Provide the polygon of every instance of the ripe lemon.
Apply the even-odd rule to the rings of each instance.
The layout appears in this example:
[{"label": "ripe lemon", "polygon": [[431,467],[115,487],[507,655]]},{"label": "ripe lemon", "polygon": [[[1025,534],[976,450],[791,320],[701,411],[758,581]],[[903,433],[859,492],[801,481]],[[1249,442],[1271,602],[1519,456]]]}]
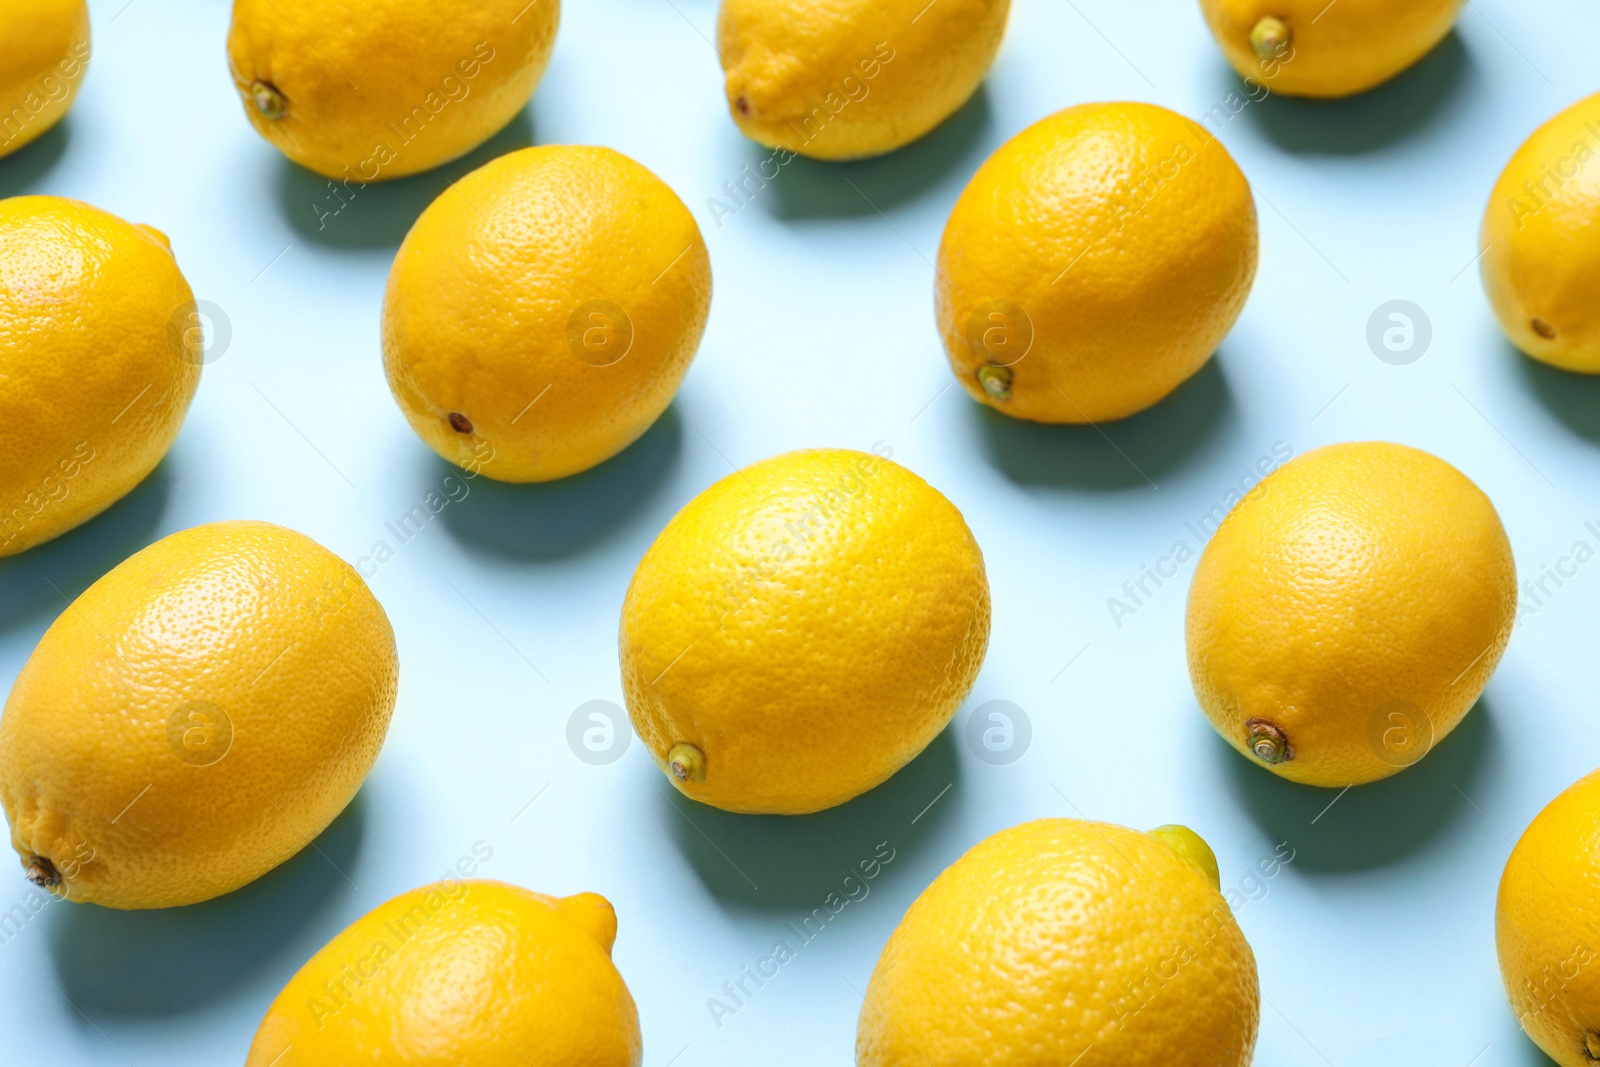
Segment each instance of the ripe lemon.
[{"label": "ripe lemon", "polygon": [[977,90],[1001,45],[1011,0],[826,0],[723,0],[718,20],[718,43],[730,113],[745,135],[766,146],[824,160],[844,160],[885,154],[924,136],[961,107]]},{"label": "ripe lemon", "polygon": [[0,23],[6,26],[6,36],[0,43],[0,158],[15,152],[51,129],[70,110],[91,56],[89,11],[85,0],[0,0]]},{"label": "ripe lemon", "polygon": [[1449,32],[1465,0],[1305,0],[1200,0],[1205,17],[1226,58],[1242,77],[1267,85],[1272,91],[1292,96],[1327,98],[1348,96],[1375,87],[1412,66],[1436,46]]},{"label": "ripe lemon", "polygon": [[239,888],[296,854],[345,808],[378,755],[395,701],[397,668],[393,634],[385,613],[356,571],[302,534],[261,522],[220,522],[173,534],[129,558],[90,587],[52,624],[24,666],[0,716],[0,798],[29,879],[69,899],[124,909],[169,907],[202,901]]},{"label": "ripe lemon", "polygon": [[607,148],[551,146],[512,152],[469,174],[428,207],[408,234],[391,271],[383,308],[383,356],[391,390],[414,430],[443,458],[506,482],[542,482],[589,469],[621,451],[645,432],[668,406],[696,351],[709,314],[711,289],[709,254],[697,225],[680,198],[647,168]]},{"label": "ripe lemon", "polygon": [[1561,1067],[1590,1067],[1600,1056],[1600,928],[1600,908],[1592,888],[1600,878],[1600,773],[1595,771],[1565,790],[1534,819],[1511,853],[1500,883],[1496,913],[1497,948],[1502,978],[1513,1010],[1526,1034]]},{"label": "ripe lemon", "polygon": [[1046,423],[1087,423],[1120,418],[1152,406],[1202,367],[1231,327],[1247,299],[1257,264],[1257,220],[1250,187],[1224,147],[1200,126],[1162,107],[1136,103],[1078,105],[1044,119],[1006,143],[981,167],[956,204],[939,247],[936,317],[953,370],[962,386],[979,401],[1012,416]]},{"label": "ripe lemon", "polygon": [[1576,103],[1544,124],[1516,152],[1496,183],[1485,212],[1481,234],[1481,272],[1488,298],[1508,338],[1528,356],[1570,371],[1600,374],[1600,312],[1594,295],[1600,291],[1600,249],[1592,237],[1600,218],[1600,93]]},{"label": "ripe lemon", "polygon": [[1177,827],[1196,859],[1180,854],[1162,837],[1112,825],[1065,819],[1043,819],[997,833],[975,846],[940,875],[916,900],[894,932],[872,974],[858,1021],[857,1067],[910,1067],[914,1064],[1032,1067],[1043,1063],[1086,1067],[1166,1067],[1173,1064],[1244,1067],[1251,1062],[1260,1017],[1255,959],[1214,879],[1196,860],[1216,861],[1197,834]]},{"label": "ripe lemon", "polygon": [[245,1067],[529,1067],[637,1067],[643,1060],[637,1009],[610,956],[618,925],[610,902],[591,892],[559,899],[494,881],[449,879],[400,895],[358,919],[315,954],[287,984],[267,1012],[249,1052]]},{"label": "ripe lemon", "polygon": [[97,515],[134,488],[157,465],[174,441],[199,381],[203,345],[192,292],[178,267],[166,237],[150,227],[133,225],[88,205],[57,197],[31,196],[0,200],[0,422],[7,427],[0,448],[0,555],[11,555],[58,536]]},{"label": "ripe lemon", "polygon": [[326,177],[362,184],[419,173],[458,158],[489,139],[525,107],[547,66],[559,20],[559,0],[479,0],[465,5],[442,5],[432,0],[372,0],[353,6],[310,0],[234,0],[228,43],[230,69],[248,117],[258,132],[295,162]]},{"label": "ripe lemon", "polygon": [[1480,694],[1506,646],[1514,621],[1517,593],[1512,551],[1493,504],[1466,476],[1430,453],[1395,444],[1364,442],[1318,448],[1284,465],[1263,481],[1228,514],[1203,552],[1190,587],[1187,620],[1188,663],[1197,698],[1210,722],[1229,743],[1285,778],[1313,785],[1342,787],[1382,779],[1418,761],[1459,723]]},{"label": "ripe lemon", "polygon": [[808,450],[777,456],[745,468],[711,486],[676,515],[644,556],[626,593],[619,642],[624,689],[634,728],[679,790],[696,800],[738,812],[800,814],[838,805],[882,783],[924,749],[952,718],[981,666],[990,630],[990,595],[981,553],[959,511],[934,488],[878,451]]}]

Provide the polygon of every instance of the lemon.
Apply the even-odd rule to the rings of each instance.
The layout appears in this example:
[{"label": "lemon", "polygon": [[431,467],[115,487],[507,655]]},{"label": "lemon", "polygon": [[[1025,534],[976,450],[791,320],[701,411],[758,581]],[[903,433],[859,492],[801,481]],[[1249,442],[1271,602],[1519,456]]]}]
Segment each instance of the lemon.
[{"label": "lemon", "polygon": [[1328,446],[1293,459],[1266,478],[1224,519],[1198,561],[1189,596],[1187,626],[1188,665],[1200,705],[1223,739],[1285,778],[1313,785],[1342,787],[1387,777],[1416,762],[1457,725],[1480,695],[1507,644],[1514,621],[1517,593],[1512,550],[1492,502],[1466,476],[1430,453],[1395,444],[1367,442]]},{"label": "lemon", "polygon": [[85,0],[0,0],[0,23],[6,27],[4,40],[0,42],[0,159],[20,149],[54,127],[71,108],[91,55],[89,11]]},{"label": "lemon", "polygon": [[1450,30],[1465,0],[1261,0],[1200,0],[1205,17],[1226,58],[1240,75],[1285,95],[1324,98],[1349,96],[1373,88],[1412,66],[1435,47]]},{"label": "lemon", "polygon": [[1512,850],[1500,882],[1496,912],[1496,933],[1499,964],[1510,1004],[1526,1034],[1561,1067],[1590,1067],[1600,1056],[1600,919],[1600,908],[1592,888],[1600,878],[1600,772],[1592,773],[1571,786],[1540,812]]},{"label": "lemon", "polygon": [[434,0],[371,0],[352,6],[313,0],[234,0],[227,47],[233,80],[254,128],[294,162],[327,177],[360,185],[422,172],[459,157],[491,138],[527,104],[547,66],[559,20],[559,0],[476,0],[472,4],[442,6]]},{"label": "lemon", "polygon": [[959,511],[939,492],[876,449],[873,454],[847,450],[803,450],[763,460],[712,485],[675,516],[644,556],[628,589],[621,617],[620,646],[624,691],[635,730],[677,787],[689,797],[731,811],[798,814],[835,806],[880,784],[921,752],[948,723],[973,683],[985,653],[990,627],[990,596],[981,553]]},{"label": "lemon", "polygon": [[643,1058],[637,1009],[610,956],[618,925],[610,902],[591,892],[559,899],[495,881],[448,879],[401,895],[365,914],[330,941],[290,980],[268,1010],[247,1056],[246,1067],[529,1067],[638,1067]]},{"label": "lemon", "polygon": [[1087,423],[1122,418],[1155,404],[1203,366],[1239,315],[1254,279],[1258,246],[1256,213],[1249,185],[1223,146],[1201,127],[1170,111],[1150,104],[1112,103],[1070,107],[1021,132],[984,163],[960,197],[945,229],[938,256],[936,307],[938,325],[957,381],[977,400],[1014,417],[1049,423]]},{"label": "lemon", "polygon": [[1001,44],[1011,0],[776,0],[723,0],[718,19],[718,43],[730,113],[745,135],[766,146],[824,160],[843,160],[884,154],[923,137],[956,111],[977,91]]},{"label": "lemon", "polygon": [[11,555],[58,536],[97,515],[134,488],[158,464],[175,439],[199,381],[203,340],[192,292],[178,267],[166,237],[152,228],[131,224],[86,204],[57,197],[31,196],[0,200],[0,421],[7,429],[0,446],[0,555]]},{"label": "lemon", "polygon": [[172,534],[129,558],[90,587],[51,625],[16,680],[0,720],[0,799],[29,879],[69,899],[124,909],[167,907],[198,902],[237,889],[294,855],[326,827],[353,797],[382,745],[396,695],[397,667],[393,634],[386,616],[356,571],[302,534],[261,522],[220,522]]},{"label": "lemon", "polygon": [[873,972],[858,1021],[857,1067],[1073,1065],[1077,1067],[1248,1067],[1260,1022],[1255,959],[1213,878],[1158,837],[1121,827],[1079,820],[1043,819],[1002,831],[982,841],[949,867],[917,898],[891,937]]},{"label": "lemon", "polygon": [[1600,223],[1600,115],[1600,93],[1576,103],[1544,124],[1520,147],[1501,174],[1491,194],[1482,224],[1480,269],[1488,298],[1508,338],[1528,356],[1570,371],[1600,374],[1600,313],[1594,296],[1600,289],[1600,252],[1591,236]]},{"label": "lemon", "polygon": [[391,390],[413,429],[443,458],[506,482],[541,482],[595,467],[640,437],[667,408],[696,351],[709,314],[711,287],[709,255],[697,225],[682,201],[647,168],[607,148],[551,146],[512,152],[469,174],[428,207],[408,234],[392,267],[383,308],[383,356]]}]

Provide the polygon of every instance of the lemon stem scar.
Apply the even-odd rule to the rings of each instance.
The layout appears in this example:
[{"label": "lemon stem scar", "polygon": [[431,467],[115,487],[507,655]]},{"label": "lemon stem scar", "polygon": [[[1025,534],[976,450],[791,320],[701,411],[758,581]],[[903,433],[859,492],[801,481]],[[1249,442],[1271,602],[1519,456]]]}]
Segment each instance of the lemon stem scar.
[{"label": "lemon stem scar", "polygon": [[279,90],[269,82],[257,79],[250,85],[250,93],[252,101],[258,112],[265,118],[272,120],[282,119],[288,109],[288,102]]},{"label": "lemon stem scar", "polygon": [[1166,844],[1192,865],[1198,869],[1220,893],[1221,888],[1220,873],[1214,853],[1201,836],[1190,828],[1177,824],[1167,824],[1148,831],[1150,835]]},{"label": "lemon stem scar", "polygon": [[698,783],[705,782],[705,757],[702,751],[695,746],[686,742],[679,742],[673,746],[668,755],[669,770],[673,777],[680,783],[692,781]]},{"label": "lemon stem scar", "polygon": [[1600,1034],[1590,1031],[1584,1035],[1584,1048],[1587,1056],[1591,1061],[1600,1062]]},{"label": "lemon stem scar", "polygon": [[1009,368],[985,364],[977,369],[977,378],[986,395],[997,400],[1006,400],[1010,399],[1013,374]]},{"label": "lemon stem scar", "polygon": [[1556,336],[1556,331],[1553,325],[1546,320],[1538,317],[1533,317],[1530,322],[1530,326],[1534,333],[1547,340],[1553,340]]},{"label": "lemon stem scar", "polygon": [[474,426],[470,419],[464,414],[457,412],[451,412],[448,417],[449,424],[456,432],[464,434],[470,434],[474,431]]},{"label": "lemon stem scar", "polygon": [[1246,723],[1248,734],[1248,746],[1253,754],[1267,764],[1274,765],[1292,760],[1294,756],[1294,750],[1283,730],[1269,721],[1253,717]]},{"label": "lemon stem scar", "polygon": [[49,859],[41,856],[34,856],[25,870],[25,877],[33,884],[41,888],[52,888],[60,884],[61,880],[59,873]]},{"label": "lemon stem scar", "polygon": [[1250,43],[1257,56],[1264,61],[1280,58],[1288,48],[1291,40],[1291,31],[1283,21],[1273,16],[1265,16],[1256,23],[1250,34]]}]

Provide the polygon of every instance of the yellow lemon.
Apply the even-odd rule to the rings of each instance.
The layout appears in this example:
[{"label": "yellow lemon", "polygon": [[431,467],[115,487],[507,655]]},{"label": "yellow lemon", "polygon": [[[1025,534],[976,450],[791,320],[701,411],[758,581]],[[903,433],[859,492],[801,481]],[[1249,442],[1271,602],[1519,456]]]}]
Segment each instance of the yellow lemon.
[{"label": "yellow lemon", "polygon": [[1196,856],[1180,855],[1164,838],[1113,825],[1066,819],[1043,819],[997,833],[975,846],[940,875],[913,903],[883,951],[870,979],[858,1024],[857,1067],[1031,1067],[1042,1064],[1082,1067],[1248,1067],[1260,1022],[1255,959],[1213,877],[1195,860],[1215,861],[1199,836],[1181,828]]},{"label": "yellow lemon", "polygon": [[962,106],[977,90],[1001,45],[1011,0],[799,0],[723,0],[718,19],[718,43],[731,115],[744,133],[763,145],[818,159],[842,160],[885,154],[927,134]]},{"label": "yellow lemon", "polygon": [[15,152],[51,129],[69,110],[79,88],[91,54],[89,11],[85,0],[0,0],[0,24],[5,25],[5,37],[0,42],[0,158]]},{"label": "yellow lemon", "polygon": [[1499,964],[1510,1004],[1526,1034],[1561,1067],[1590,1067],[1600,1056],[1600,906],[1593,889],[1600,880],[1600,772],[1594,772],[1575,783],[1540,812],[1512,850],[1500,882],[1496,913],[1496,933]]},{"label": "yellow lemon", "polygon": [[610,956],[618,925],[610,902],[591,892],[559,899],[494,881],[449,879],[399,895],[354,922],[314,955],[288,983],[270,1007],[251,1046],[245,1067],[538,1067],[638,1067],[643,1058],[637,1009]]},{"label": "yellow lemon", "polygon": [[1256,213],[1249,185],[1223,146],[1200,126],[1162,107],[1136,103],[1078,105],[1044,119],[1006,143],[981,167],[959,199],[946,227],[938,256],[936,307],[938,325],[956,378],[973,397],[1011,416],[1046,423],[1085,423],[1122,418],[1155,404],[1203,366],[1239,315],[1254,279],[1258,247]]},{"label": "yellow lemon", "polygon": [[952,718],[981,666],[990,630],[990,596],[981,553],[959,511],[944,496],[880,451],[811,450],[788,453],[754,464],[714,484],[679,512],[651,546],[633,577],[622,611],[620,642],[624,690],[634,727],[660,765],[685,795],[731,811],[798,815],[837,805],[879,785],[923,750]]},{"label": "yellow lemon", "polygon": [[408,234],[392,267],[383,308],[383,352],[390,388],[415,432],[446,460],[508,482],[542,482],[589,469],[619,452],[645,432],[670,403],[698,347],[710,311],[710,258],[696,222],[674,191],[642,165],[607,148],[548,146],[513,152],[464,177],[428,207]]},{"label": "yellow lemon", "polygon": [[1189,670],[1200,705],[1223,739],[1285,778],[1313,785],[1343,787],[1388,777],[1420,759],[1458,724],[1480,695],[1507,644],[1515,618],[1517,590],[1511,547],[1492,503],[1466,476],[1430,453],[1395,444],[1367,442],[1327,446],[1288,462],[1256,486],[1222,521],[1198,562],[1188,598],[1187,637]]},{"label": "yellow lemon", "polygon": [[203,347],[193,294],[177,265],[166,237],[150,227],[133,225],[88,205],[58,197],[28,196],[0,201],[0,421],[7,429],[0,447],[0,555],[11,555],[55,537],[97,515],[134,488],[158,464],[175,439],[199,381]]},{"label": "yellow lemon", "polygon": [[166,907],[200,902],[241,887],[294,855],[344,810],[378,755],[396,698],[397,670],[394,637],[385,613],[355,570],[302,534],[261,522],[221,522],[174,533],[129,558],[90,587],[52,624],[21,671],[0,717],[0,798],[29,879],[69,899],[125,909]]},{"label": "yellow lemon", "polygon": [[1489,300],[1508,338],[1528,356],[1570,371],[1600,374],[1600,309],[1595,298],[1600,289],[1600,248],[1593,239],[1600,215],[1600,93],[1576,103],[1544,124],[1519,148],[1499,178],[1490,197],[1482,225],[1480,270]]},{"label": "yellow lemon", "polygon": [[234,0],[228,47],[230,69],[248,117],[258,132],[295,162],[326,177],[363,184],[422,172],[462,156],[493,136],[527,104],[547,66],[559,20],[559,0],[477,0],[469,4],[443,6],[431,0],[372,0],[353,6],[310,0]]},{"label": "yellow lemon", "polygon": [[1226,58],[1242,77],[1267,85],[1271,91],[1293,96],[1325,98],[1349,96],[1375,87],[1412,66],[1435,47],[1450,31],[1465,0],[1261,0],[1200,0],[1205,17]]}]

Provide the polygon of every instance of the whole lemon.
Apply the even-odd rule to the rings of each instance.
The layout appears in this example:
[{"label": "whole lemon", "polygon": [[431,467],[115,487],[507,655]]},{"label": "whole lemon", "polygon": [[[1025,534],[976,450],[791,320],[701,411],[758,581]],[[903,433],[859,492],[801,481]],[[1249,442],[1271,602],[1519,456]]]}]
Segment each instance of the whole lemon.
[{"label": "whole lemon", "polygon": [[766,146],[824,160],[844,160],[885,154],[924,136],[961,107],[977,90],[1001,45],[1011,0],[835,0],[723,0],[718,19],[718,44],[730,113],[745,135]]},{"label": "whole lemon", "polygon": [[4,40],[0,42],[0,159],[20,149],[56,125],[71,107],[90,59],[90,21],[86,0],[0,0],[0,23],[6,27]]},{"label": "whole lemon", "polygon": [[1600,879],[1600,773],[1595,771],[1568,788],[1538,814],[1511,852],[1500,883],[1496,911],[1496,938],[1501,974],[1510,1003],[1523,1030],[1549,1057],[1564,1067],[1590,1067],[1600,1056],[1600,936],[1596,933],[1600,910],[1593,888]]},{"label": "whole lemon", "polygon": [[413,429],[443,458],[506,482],[542,482],[589,469],[621,451],[644,433],[670,404],[703,336],[711,301],[710,257],[693,216],[670,188],[646,168],[611,149],[547,145],[508,154],[469,174],[428,207],[407,236],[392,267],[383,307],[383,353],[390,388]]},{"label": "whole lemon", "polygon": [[1341,787],[1383,779],[1418,761],[1458,724],[1477,699],[1505,649],[1515,618],[1517,590],[1511,547],[1493,504],[1465,475],[1428,452],[1394,444],[1364,441],[1323,447],[1291,461],[1268,476],[1227,514],[1202,553],[1191,584],[1187,616],[1188,663],[1198,702],[1223,739],[1285,778],[1312,785]]},{"label": "whole lemon", "polygon": [[383,610],[355,570],[302,534],[263,522],[219,522],[172,534],[132,556],[92,585],[51,625],[18,676],[0,719],[0,797],[28,878],[66,898],[122,909],[159,908],[203,901],[243,886],[297,853],[345,808],[379,754],[396,696],[397,666],[393,633]]},{"label": "whole lemon", "polygon": [[610,956],[618,925],[610,902],[591,892],[559,899],[490,880],[447,880],[400,895],[359,918],[327,944],[296,973],[271,1005],[251,1046],[245,1067],[529,1067],[637,1067],[643,1060],[637,1007]]},{"label": "whole lemon", "polygon": [[959,198],[943,235],[937,264],[936,315],[946,351],[958,381],[973,397],[1008,415],[1046,423],[1087,423],[1122,418],[1155,404],[1202,367],[1238,317],[1250,290],[1257,264],[1257,219],[1249,185],[1223,146],[1197,124],[1159,106],[1137,103],[1079,105],[1048,117],[1011,139],[982,166]]},{"label": "whole lemon", "polygon": [[1195,857],[1181,854],[1165,838],[1112,825],[1065,819],[1042,819],[1002,831],[980,842],[942,873],[916,900],[892,935],[871,976],[859,1018],[856,1051],[857,1067],[1073,1065],[1077,1067],[1248,1067],[1260,1022],[1255,959],[1215,882],[1215,859],[1198,836],[1179,827]]},{"label": "whole lemon", "polygon": [[0,555],[11,555],[58,536],[95,516],[133,489],[161,460],[176,437],[199,381],[203,346],[194,296],[178,267],[166,237],[150,227],[131,224],[89,205],[57,197],[29,196],[0,200],[0,421],[7,429],[0,447]]},{"label": "whole lemon", "polygon": [[1576,103],[1544,124],[1520,147],[1501,174],[1491,194],[1482,224],[1480,269],[1489,300],[1507,337],[1528,356],[1570,371],[1600,374],[1600,248],[1591,236],[1600,222],[1600,103],[1600,93]]},{"label": "whole lemon", "polygon": [[1227,60],[1241,76],[1285,95],[1322,98],[1344,97],[1370,89],[1406,70],[1428,53],[1449,33],[1465,0],[1262,0],[1200,0],[1204,15]]},{"label": "whole lemon", "polygon": [[981,552],[959,511],[939,492],[880,452],[808,449],[758,462],[710,486],[672,519],[641,561],[626,595],[619,632],[623,686],[634,728],[672,781],[688,796],[728,811],[798,815],[838,805],[882,783],[922,751],[948,723],[969,690],[985,656],[990,626],[990,595]]},{"label": "whole lemon", "polygon": [[422,172],[460,157],[492,137],[528,103],[547,66],[559,22],[559,0],[476,0],[472,4],[444,5],[432,0],[368,0],[358,5],[332,4],[319,0],[234,0],[228,43],[230,70],[250,121],[259,133],[295,162],[326,177],[360,185]]}]

